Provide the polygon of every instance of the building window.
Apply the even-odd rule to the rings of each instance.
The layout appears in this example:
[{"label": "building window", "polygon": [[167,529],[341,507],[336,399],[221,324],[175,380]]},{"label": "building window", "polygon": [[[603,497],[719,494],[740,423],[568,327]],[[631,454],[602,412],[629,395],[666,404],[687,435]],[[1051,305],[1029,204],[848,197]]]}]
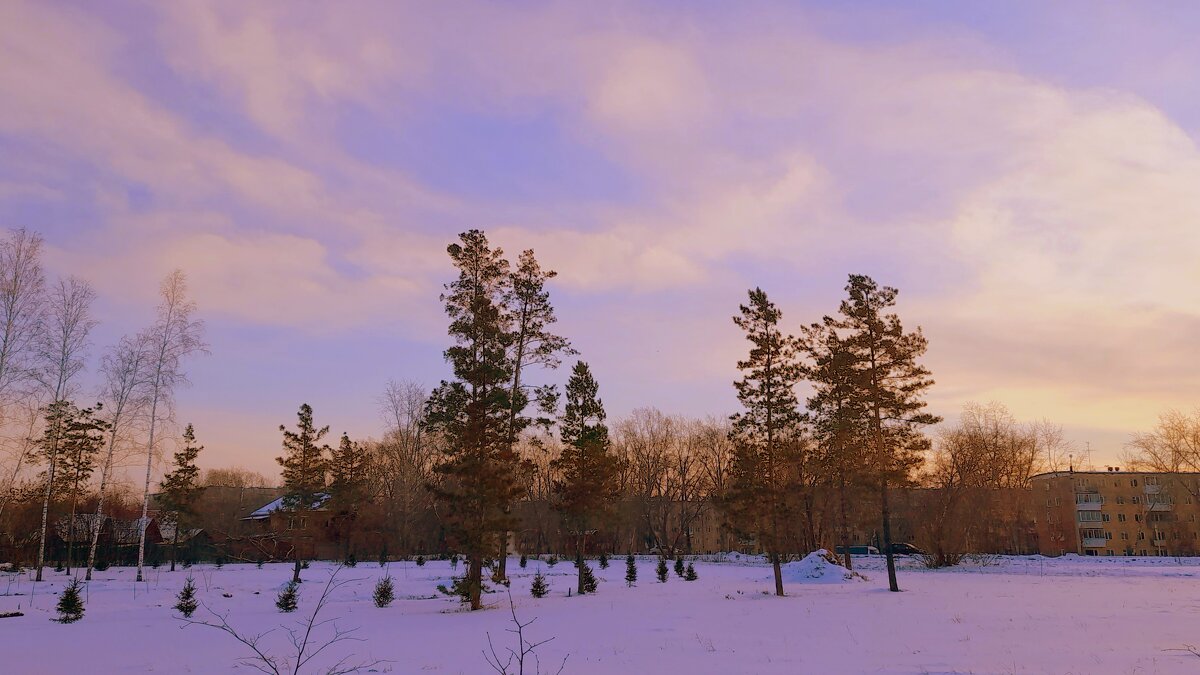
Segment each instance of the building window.
[{"label": "building window", "polygon": [[1116,503],[1121,505],[1125,504],[1125,500],[1124,496],[1117,496],[1116,499]]},{"label": "building window", "polygon": [[1159,485],[1159,478],[1155,476],[1147,476],[1144,480],[1144,484],[1148,486],[1153,485]]},{"label": "building window", "polygon": [[1078,511],[1078,522],[1101,522],[1101,513],[1097,511]]},{"label": "building window", "polygon": [[1120,537],[1118,537],[1122,540],[1128,540],[1128,533],[1126,532],[1120,532]]},{"label": "building window", "polygon": [[1130,484],[1131,487],[1137,487],[1137,480],[1135,479],[1131,479]]},{"label": "building window", "polygon": [[1145,533],[1143,532],[1138,532],[1137,535],[1137,540],[1144,540],[1145,538]]},{"label": "building window", "polygon": [[1133,504],[1139,504],[1141,499],[1137,496],[1132,496],[1131,500]]},{"label": "building window", "polygon": [[1141,514],[1134,514],[1135,523],[1136,522],[1142,522],[1142,518]]},{"label": "building window", "polygon": [[1117,514],[1118,516],[1118,522],[1126,522],[1126,514],[1120,513],[1122,514]]}]

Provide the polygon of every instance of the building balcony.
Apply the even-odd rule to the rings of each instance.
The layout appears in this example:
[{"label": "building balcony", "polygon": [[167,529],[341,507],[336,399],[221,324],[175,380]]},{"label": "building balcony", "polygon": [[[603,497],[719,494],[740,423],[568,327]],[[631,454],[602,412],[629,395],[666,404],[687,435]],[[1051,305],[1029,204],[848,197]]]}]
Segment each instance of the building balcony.
[{"label": "building balcony", "polygon": [[1101,537],[1084,537],[1082,540],[1084,548],[1105,548],[1108,544],[1108,539]]},{"label": "building balcony", "polygon": [[1153,539],[1151,543],[1154,547],[1159,548],[1167,548],[1167,539]]},{"label": "building balcony", "polygon": [[1173,504],[1170,502],[1152,502],[1146,504],[1146,510],[1153,512],[1168,512],[1173,510]]},{"label": "building balcony", "polygon": [[1097,501],[1095,502],[1083,502],[1081,503],[1077,502],[1076,507],[1078,511],[1100,511],[1102,508],[1102,502]]},{"label": "building balcony", "polygon": [[1150,494],[1159,494],[1162,489],[1162,485],[1144,485],[1144,493],[1149,495]]}]

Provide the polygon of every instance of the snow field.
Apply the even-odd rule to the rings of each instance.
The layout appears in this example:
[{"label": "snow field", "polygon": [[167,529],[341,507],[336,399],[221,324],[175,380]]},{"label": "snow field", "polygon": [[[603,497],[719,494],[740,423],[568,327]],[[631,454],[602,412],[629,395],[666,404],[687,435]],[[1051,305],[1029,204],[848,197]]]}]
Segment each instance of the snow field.
[{"label": "snow field", "polygon": [[[565,673],[1163,673],[1200,672],[1200,658],[1179,649],[1200,641],[1200,559],[1148,558],[1009,557],[938,571],[924,570],[913,560],[902,560],[899,594],[887,593],[882,557],[858,557],[855,567],[866,579],[845,581],[844,571],[814,557],[785,565],[786,598],[772,597],[770,567],[759,559],[694,562],[700,580],[687,583],[673,573],[664,585],[654,578],[655,559],[640,558],[638,586],[626,588],[624,558],[616,555],[606,571],[589,561],[601,582],[597,595],[566,597],[574,585],[574,567],[566,560],[552,567],[531,559],[524,570],[510,559],[513,601],[521,621],[538,618],[526,631],[532,640],[555,639],[537,650],[544,670],[555,671],[566,656]],[[289,616],[274,609],[275,595],[291,576],[290,564],[198,566],[170,573],[163,568],[149,570],[149,582],[135,585],[131,568],[114,568],[98,573],[86,592],[87,611],[82,621],[67,626],[52,622],[54,604],[67,578],[48,569],[50,581],[34,585],[27,574],[0,574],[0,613],[19,610],[26,616],[0,619],[0,673],[252,673],[235,662],[249,652],[229,636],[205,626],[185,626],[171,607],[188,574],[194,576],[200,600],[244,633],[272,631],[261,643],[272,653],[283,653],[289,642],[280,628],[307,618],[334,565],[321,562],[304,571],[299,610]],[[323,615],[362,641],[338,643],[310,664],[315,672],[349,654],[357,661],[386,660],[375,672],[412,673],[489,673],[483,654],[489,633],[499,649],[509,644],[510,614],[504,592],[484,596],[493,609],[471,613],[435,590],[453,576],[447,561],[431,561],[421,568],[413,562],[392,562],[387,569],[396,584],[396,602],[381,610],[371,603],[372,587],[385,572],[371,561],[339,572],[340,586]],[[529,582],[539,567],[548,578],[552,593],[539,601],[528,595]],[[202,607],[194,618],[211,618]]]}]

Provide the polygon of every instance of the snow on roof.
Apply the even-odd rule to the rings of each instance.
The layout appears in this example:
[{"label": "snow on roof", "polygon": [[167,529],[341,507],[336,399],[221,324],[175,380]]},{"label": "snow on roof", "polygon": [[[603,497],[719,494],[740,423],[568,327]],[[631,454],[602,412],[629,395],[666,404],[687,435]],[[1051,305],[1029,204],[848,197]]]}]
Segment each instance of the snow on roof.
[{"label": "snow on roof", "polygon": [[[276,499],[254,511],[241,520],[260,520],[269,518],[270,514],[276,511],[290,510],[285,508],[284,502],[287,498],[286,494]],[[330,495],[322,493],[317,496],[309,510],[320,510],[324,503],[329,499]]]}]

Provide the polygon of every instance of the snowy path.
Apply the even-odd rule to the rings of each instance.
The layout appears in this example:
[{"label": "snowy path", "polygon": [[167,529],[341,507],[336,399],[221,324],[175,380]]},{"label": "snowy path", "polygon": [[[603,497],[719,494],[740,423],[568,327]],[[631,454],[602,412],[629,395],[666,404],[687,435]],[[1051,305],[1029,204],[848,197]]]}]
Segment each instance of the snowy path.
[{"label": "snowy path", "polygon": [[[1200,673],[1200,657],[1173,650],[1200,641],[1200,559],[1043,559],[1035,556],[1003,559],[998,564],[932,572],[906,565],[900,580],[905,593],[887,593],[881,558],[860,561],[869,581],[840,584],[788,584],[786,599],[768,596],[770,568],[761,564],[696,563],[700,580],[656,582],[652,560],[640,560],[638,586],[625,588],[622,558],[601,572],[600,593],[582,598],[565,596],[574,569],[567,563],[542,568],[550,577],[552,595],[537,601],[526,592],[537,563],[522,571],[513,560],[516,609],[523,619],[539,617],[529,630],[534,639],[556,638],[539,650],[544,668],[570,654],[563,673],[813,673],[836,672],[927,673]],[[258,570],[254,565],[200,566],[172,573],[153,569],[149,583],[134,588],[131,569],[107,569],[90,585],[86,617],[78,624],[62,625],[48,621],[65,577],[53,573],[32,598],[28,576],[0,575],[0,612],[22,610],[25,617],[0,619],[0,673],[130,672],[183,673],[255,672],[233,665],[244,649],[228,636],[200,625],[182,628],[171,607],[187,573],[195,577],[200,599],[246,631],[261,632],[306,616],[332,566],[318,563],[306,571],[299,612],[288,617],[274,610],[274,594],[291,573],[287,564],[269,564]],[[370,594],[381,571],[374,562],[343,570],[338,579],[355,580],[341,589],[327,612],[342,627],[359,627],[360,642],[334,646],[331,662],[347,654],[391,661],[377,672],[412,673],[491,673],[482,657],[488,631],[500,645],[507,637],[508,611],[459,612],[455,602],[443,597],[428,599],[449,576],[448,562],[431,562],[421,568],[410,562],[390,564],[398,600],[386,610],[373,607]],[[264,644],[281,651],[287,639],[276,630]],[[492,594],[487,599],[501,605],[504,595]]]}]

